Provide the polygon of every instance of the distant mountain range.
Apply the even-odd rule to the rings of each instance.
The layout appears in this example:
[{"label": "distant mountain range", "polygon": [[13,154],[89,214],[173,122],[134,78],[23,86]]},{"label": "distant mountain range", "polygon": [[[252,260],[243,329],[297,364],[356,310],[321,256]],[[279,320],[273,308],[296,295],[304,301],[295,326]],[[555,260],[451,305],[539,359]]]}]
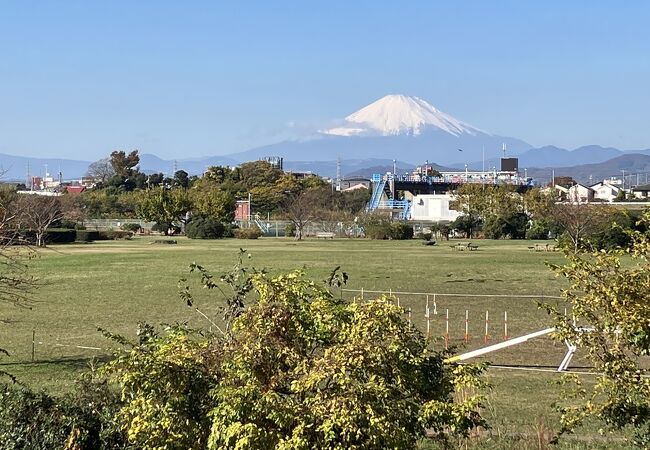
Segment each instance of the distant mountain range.
[{"label": "distant mountain range", "polygon": [[[451,167],[476,169],[498,167],[501,154],[518,157],[520,170],[526,168],[529,176],[548,178],[552,172],[549,168],[556,168],[556,175],[571,171],[582,180],[618,175],[623,170],[631,172],[645,172],[648,168],[644,156],[650,155],[650,149],[622,150],[591,145],[571,150],[550,146],[536,148],[517,138],[494,135],[444,113],[418,97],[399,95],[388,95],[333,123],[329,126],[298,139],[285,141],[223,156],[209,156],[200,158],[165,160],[151,154],[141,154],[140,169],[149,173],[160,172],[171,175],[175,169],[198,175],[211,165],[236,165],[242,162],[273,156],[283,157],[285,170],[308,171],[333,178],[337,172],[337,158],[341,160],[341,172],[345,175],[365,175],[378,172],[392,171],[394,158],[401,173],[427,161],[444,169]],[[33,158],[0,154],[0,167],[4,170],[4,180],[26,180],[28,169],[31,174],[42,176],[47,171],[56,178],[60,170],[65,180],[84,176],[91,161]]]},{"label": "distant mountain range", "polygon": [[537,180],[540,184],[548,182],[552,179],[553,173],[556,176],[572,176],[576,181],[586,184],[592,184],[607,178],[614,177],[621,179],[624,175],[626,179],[626,185],[637,185],[637,176],[639,184],[647,184],[646,180],[650,180],[650,155],[633,153],[631,154],[624,154],[603,162],[552,168],[535,168],[527,169],[527,175]]},{"label": "distant mountain range", "polygon": [[[12,181],[26,181],[28,172],[32,176],[44,176],[47,172],[56,179],[60,171],[64,179],[78,179],[86,174],[91,161],[78,160],[28,157],[0,154],[0,168],[3,180]],[[185,171],[191,174],[202,174],[208,167],[216,165],[233,166],[239,164],[237,160],[224,156],[214,156],[199,158],[172,160],[165,160],[151,154],[141,154],[140,159],[140,169],[146,173],[163,173],[167,175],[173,174],[174,168]]]},{"label": "distant mountain range", "polygon": [[[650,155],[650,149],[636,150],[629,150],[625,151],[609,147],[605,148],[597,145],[590,145],[571,150],[550,146],[531,149],[519,155],[507,155],[510,156],[516,156],[519,160],[519,168],[528,168],[563,167],[582,165],[581,163],[595,164],[604,162],[620,156],[631,154],[641,154]],[[485,160],[485,167],[490,168],[494,166],[499,167],[499,158],[490,158]],[[468,166],[474,169],[481,169],[483,165],[483,161],[472,161]],[[465,165],[455,164],[455,168],[463,168]]]}]

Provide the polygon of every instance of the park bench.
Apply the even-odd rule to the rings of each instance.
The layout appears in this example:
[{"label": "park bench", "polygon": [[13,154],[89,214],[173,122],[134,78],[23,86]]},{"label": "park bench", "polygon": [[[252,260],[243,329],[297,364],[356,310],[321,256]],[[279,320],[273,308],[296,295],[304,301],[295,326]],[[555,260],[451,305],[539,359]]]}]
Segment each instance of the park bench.
[{"label": "park bench", "polygon": [[474,251],[478,250],[479,247],[480,246],[469,243],[468,245],[467,243],[467,247],[470,251]]},{"label": "park bench", "polygon": [[317,232],[315,236],[320,239],[321,238],[327,239],[328,238],[332,239],[335,237],[335,233],[333,232]]}]

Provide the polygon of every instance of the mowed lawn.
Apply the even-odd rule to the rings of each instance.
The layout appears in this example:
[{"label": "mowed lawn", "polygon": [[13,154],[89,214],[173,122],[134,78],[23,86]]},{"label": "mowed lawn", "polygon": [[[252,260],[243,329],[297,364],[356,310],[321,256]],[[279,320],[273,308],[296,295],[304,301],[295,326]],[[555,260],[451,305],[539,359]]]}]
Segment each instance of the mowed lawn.
[{"label": "mowed lawn", "polygon": [[[52,246],[39,252],[31,266],[41,285],[35,293],[31,310],[1,304],[0,343],[11,355],[2,359],[4,369],[30,384],[60,392],[69,388],[79,371],[109,355],[115,346],[98,332],[98,327],[134,338],[138,322],[157,324],[183,322],[209,327],[208,323],[184,304],[178,295],[178,280],[189,276],[188,266],[195,261],[218,275],[231,269],[242,247],[252,256],[245,261],[249,266],[278,273],[303,267],[309,277],[322,281],[337,265],[349,275],[348,289],[364,289],[364,299],[373,298],[367,291],[418,292],[422,295],[395,294],[416,327],[426,331],[425,308],[429,292],[429,327],[434,347],[442,348],[447,309],[449,313],[450,344],[463,346],[460,350],[484,346],[485,311],[489,311],[489,343],[503,341],[504,311],[508,313],[509,336],[513,337],[550,326],[548,316],[537,307],[538,302],[554,301],[564,283],[546,267],[546,262],[561,263],[564,257],[558,252],[535,252],[528,249],[535,243],[528,241],[472,241],[480,247],[477,251],[455,251],[450,248],[455,242],[440,242],[435,246],[424,246],[421,241],[317,240],[295,241],[283,238],[265,238],[253,240],[194,241],[178,237],[176,245],[154,244],[152,238],[137,237],[133,240]],[[541,425],[557,429],[557,419],[550,406],[557,397],[557,375],[551,372],[527,372],[494,368],[487,373],[495,386],[489,397],[488,419],[497,419],[505,433],[527,430],[534,434]],[[489,356],[484,360],[503,365],[535,365],[546,368],[558,367],[566,348],[548,339],[540,339]],[[218,292],[201,290],[196,276],[190,277],[202,310],[216,318],[221,299]],[[465,311],[469,311],[470,343],[464,344]],[[32,331],[35,335],[35,360],[32,364]],[[349,298],[360,293],[336,292]],[[502,297],[473,297],[490,294]],[[575,365],[585,364],[577,357]]]}]

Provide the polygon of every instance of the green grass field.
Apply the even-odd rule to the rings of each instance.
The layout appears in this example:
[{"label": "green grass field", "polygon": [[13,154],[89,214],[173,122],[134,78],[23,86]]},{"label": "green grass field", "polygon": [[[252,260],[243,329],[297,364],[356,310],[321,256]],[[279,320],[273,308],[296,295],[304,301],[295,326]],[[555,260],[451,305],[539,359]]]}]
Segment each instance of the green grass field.
[{"label": "green grass field", "polygon": [[[350,276],[347,289],[364,289],[364,299],[371,298],[368,290],[424,293],[420,295],[396,295],[415,325],[426,331],[425,306],[429,292],[430,328],[434,346],[442,346],[446,311],[449,310],[450,342],[468,349],[483,346],[485,310],[490,311],[490,344],[503,340],[503,313],[508,312],[509,337],[513,337],[547,327],[550,320],[536,304],[559,294],[562,284],[546,266],[545,261],[559,263],[564,259],[560,253],[531,252],[531,241],[475,241],[479,251],[454,252],[445,241],[435,246],[423,246],[420,241],[310,240],[301,242],[280,238],[266,238],[250,241],[237,240],[195,241],[179,238],[177,245],[152,244],[152,239],[139,237],[132,240],[55,246],[42,250],[32,266],[41,283],[30,310],[1,304],[0,343],[11,355],[2,360],[4,368],[29,384],[58,392],[68,390],[78,372],[97,359],[110,355],[112,344],[97,331],[99,327],[133,337],[139,320],[155,324],[179,322],[209,325],[178,298],[178,280],[188,275],[189,263],[198,262],[218,275],[232,268],[240,246],[251,254],[249,265],[276,273],[303,267],[313,279],[323,279],[338,265]],[[558,420],[550,406],[557,397],[557,389],[553,383],[559,376],[552,372],[530,372],[493,368],[487,373],[494,386],[486,413],[496,430],[506,437],[523,434],[535,443],[541,429],[557,429]],[[534,365],[550,369],[558,365],[565,353],[564,346],[544,338],[489,355],[487,361],[504,365]],[[215,314],[220,299],[201,290],[199,304],[206,313]],[[470,314],[470,343],[463,344],[465,310]],[[584,432],[589,444],[569,448],[594,448],[601,440],[591,441],[591,434]],[[36,335],[35,359],[32,363],[32,331]],[[537,448],[524,439],[517,448]],[[515,297],[472,297],[489,294]],[[585,365],[577,356],[572,366]],[[353,297],[353,292],[342,292],[345,297]],[[434,315],[433,292],[438,314]]]}]

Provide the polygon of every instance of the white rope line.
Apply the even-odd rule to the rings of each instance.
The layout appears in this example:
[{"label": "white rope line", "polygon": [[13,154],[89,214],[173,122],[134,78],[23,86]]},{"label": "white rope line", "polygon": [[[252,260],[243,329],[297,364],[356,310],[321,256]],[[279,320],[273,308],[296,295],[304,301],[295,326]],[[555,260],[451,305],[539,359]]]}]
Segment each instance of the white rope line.
[{"label": "white rope line", "polygon": [[53,343],[55,344],[39,341],[34,343],[41,345],[46,345],[60,347],[69,347],[82,349],[97,350],[110,350],[104,348],[87,346],[75,345],[67,344]]},{"label": "white rope line", "polygon": [[540,295],[522,295],[500,294],[470,294],[448,293],[409,292],[386,290],[377,290],[355,289],[341,289],[341,291],[348,292],[387,294],[412,295],[425,295],[445,297],[482,297],[505,298],[528,298],[537,299],[541,298],[544,299],[562,299],[565,298],[560,296]]},{"label": "white rope line", "polygon": [[[489,365],[488,368],[491,369],[514,370],[534,372],[545,372],[559,374],[566,374],[589,375],[602,375],[601,373],[588,371],[559,371],[556,369],[545,368],[523,367],[513,366],[493,365]],[[639,375],[643,378],[650,378],[650,375]]]},{"label": "white rope line", "polygon": [[99,336],[98,333],[93,333],[95,334],[89,334],[80,336],[62,337],[58,337],[54,339],[57,341],[71,340],[78,339],[83,339],[91,337],[95,337]]}]

